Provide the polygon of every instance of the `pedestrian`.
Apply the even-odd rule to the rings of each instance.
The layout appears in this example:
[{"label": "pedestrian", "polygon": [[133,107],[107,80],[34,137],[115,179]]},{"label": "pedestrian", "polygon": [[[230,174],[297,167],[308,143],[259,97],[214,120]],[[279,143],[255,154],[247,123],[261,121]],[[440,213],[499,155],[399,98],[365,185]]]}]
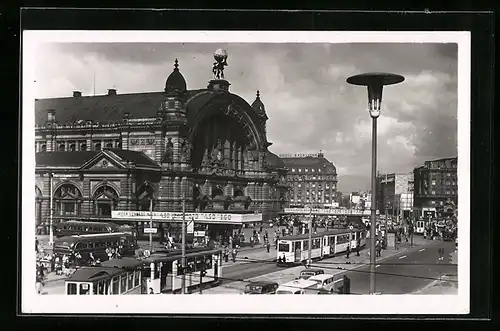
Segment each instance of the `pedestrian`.
[{"label": "pedestrian", "polygon": [[349,243],[346,250],[346,258],[349,259],[350,249],[350,243]]},{"label": "pedestrian", "polygon": [[360,244],[360,239],[358,239],[356,247],[356,256],[360,256],[359,252]]},{"label": "pedestrian", "polygon": [[270,245],[269,241],[267,241],[266,246],[267,251],[269,254],[270,250]]},{"label": "pedestrian", "polygon": [[236,261],[237,249],[235,248],[237,247],[233,248],[232,253],[232,259],[233,263]]},{"label": "pedestrian", "polygon": [[254,246],[254,236],[251,236],[250,239],[250,244],[253,249]]},{"label": "pedestrian", "polygon": [[38,255],[39,251],[38,247],[39,243],[38,239],[37,238],[35,241],[35,250]]},{"label": "pedestrian", "polygon": [[227,246],[227,244],[224,248],[224,254],[223,252],[224,257],[224,261],[227,262],[228,262],[229,254],[229,250]]},{"label": "pedestrian", "polygon": [[38,270],[37,269],[36,278],[36,289],[38,294],[41,294],[42,287],[44,286],[43,274]]},{"label": "pedestrian", "polygon": [[261,224],[259,231],[260,234],[263,230],[263,226]]},{"label": "pedestrian", "polygon": [[444,260],[444,247],[443,249],[442,247],[438,249],[439,256],[439,260]]},{"label": "pedestrian", "polygon": [[149,288],[149,294],[154,294],[154,292],[153,288]]}]

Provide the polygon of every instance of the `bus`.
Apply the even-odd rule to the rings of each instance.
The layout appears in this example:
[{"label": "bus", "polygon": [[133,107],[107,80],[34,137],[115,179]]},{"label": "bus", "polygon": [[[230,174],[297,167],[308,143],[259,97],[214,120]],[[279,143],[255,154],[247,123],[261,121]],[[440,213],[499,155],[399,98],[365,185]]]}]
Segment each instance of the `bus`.
[{"label": "bus", "polygon": [[59,256],[65,255],[74,257],[75,256],[81,256],[81,261],[85,263],[89,261],[91,252],[94,257],[94,259],[103,261],[108,259],[108,252],[115,253],[121,246],[121,250],[120,254],[123,256],[131,256],[135,255],[135,251],[139,248],[135,237],[129,234],[118,232],[112,233],[77,235],[58,238],[55,240],[53,248],[54,255]]},{"label": "bus", "polygon": [[70,220],[63,222],[59,223],[55,228],[55,237],[61,237],[75,235],[87,234],[104,233],[118,232],[120,227],[117,224],[106,222],[84,221]]},{"label": "bus", "polygon": [[[188,292],[190,292],[196,289],[210,287],[214,286],[220,283],[222,275],[222,249],[197,249],[195,248],[186,250],[186,269],[184,273],[182,267],[181,250],[158,252],[152,252],[148,257],[142,258],[142,268],[144,277],[154,276],[150,279],[160,279],[158,292],[163,293],[180,293],[182,286],[182,278],[185,274],[185,286]],[[144,294],[148,287],[146,282],[144,278],[142,291]],[[150,272],[153,268],[153,273]]]},{"label": "bus", "polygon": [[[357,247],[360,249],[366,245],[366,231],[361,229],[353,228],[355,229],[337,229],[311,235],[312,239],[311,259],[316,260],[334,256],[347,251],[348,246],[352,251]],[[309,234],[300,234],[302,235],[287,236],[283,237],[278,240],[277,261],[277,265],[289,265],[302,264],[308,260],[309,256]]]},{"label": "bus", "polygon": [[102,262],[100,266],[79,267],[65,282],[65,295],[118,295],[141,294],[141,281],[143,275],[141,269],[142,262],[134,258],[124,258],[120,259],[114,259]]}]

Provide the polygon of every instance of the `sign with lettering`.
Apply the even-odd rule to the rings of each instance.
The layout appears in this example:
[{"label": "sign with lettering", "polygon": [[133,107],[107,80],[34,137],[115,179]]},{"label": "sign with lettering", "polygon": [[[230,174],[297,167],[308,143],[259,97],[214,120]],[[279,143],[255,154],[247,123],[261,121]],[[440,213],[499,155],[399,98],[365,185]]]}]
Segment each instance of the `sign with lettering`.
[{"label": "sign with lettering", "polygon": [[[238,224],[260,222],[262,221],[262,214],[237,214],[215,213],[185,213],[185,221],[187,222],[187,226],[192,233],[194,230],[194,222],[218,224]],[[151,212],[147,211],[112,211],[112,219],[134,220],[132,221],[149,220],[151,217]],[[161,221],[182,222],[183,218],[183,212],[152,212],[152,217],[155,222]],[[191,228],[189,228],[189,223],[192,223]]]},{"label": "sign with lettering", "polygon": [[[355,216],[359,216],[370,215],[372,211],[368,210],[346,209],[327,209],[311,208],[313,209],[307,208],[285,208],[284,211],[285,214],[304,214],[327,215],[336,215]],[[377,215],[379,212],[377,210]]]},{"label": "sign with lettering", "polygon": [[156,234],[157,232],[157,228],[144,228],[144,233],[147,234]]},{"label": "sign with lettering", "polygon": [[290,158],[294,157],[296,158],[313,157],[317,157],[320,155],[317,153],[307,154],[301,153],[297,153],[295,154],[279,154],[279,157],[282,158]]}]

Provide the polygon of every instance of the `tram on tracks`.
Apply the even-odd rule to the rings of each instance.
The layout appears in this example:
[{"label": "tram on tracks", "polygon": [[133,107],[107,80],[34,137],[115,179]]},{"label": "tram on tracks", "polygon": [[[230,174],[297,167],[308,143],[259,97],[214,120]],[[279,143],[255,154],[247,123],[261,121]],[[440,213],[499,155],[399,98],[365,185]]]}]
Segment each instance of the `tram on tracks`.
[{"label": "tram on tracks", "polygon": [[179,293],[182,289],[182,278],[185,277],[185,286],[187,294],[200,287],[207,288],[218,284],[222,276],[222,250],[217,249],[211,250],[196,250],[186,250],[186,270],[182,269],[181,251],[155,252],[139,258],[124,257],[105,261],[96,266],[86,266],[78,268],[65,282],[65,294],[70,295],[113,295],[136,294],[158,294]]},{"label": "tram on tracks", "polygon": [[[337,229],[311,235],[312,239],[311,259],[316,260],[334,256],[338,254],[346,252],[348,246],[352,250],[359,246],[360,249],[366,245],[366,231],[357,228],[351,229]],[[302,235],[287,236],[283,237],[278,240],[277,258],[277,264],[281,266],[286,266],[300,264],[308,260],[309,254],[309,234],[300,234]]]},{"label": "tram on tracks", "polygon": [[179,250],[167,252],[154,252],[147,257],[142,259],[143,267],[142,271],[154,281],[148,281],[142,285],[148,288],[143,288],[143,292],[147,290],[148,292],[152,289],[154,293],[180,293],[182,289],[182,279],[185,278],[185,288],[188,293],[196,289],[212,287],[220,283],[222,275],[222,249],[188,249],[185,256],[186,260],[186,267],[184,271],[182,268],[182,256]]},{"label": "tram on tracks", "polygon": [[100,266],[86,266],[78,268],[65,282],[65,295],[118,295],[141,294],[141,288],[142,280],[144,275],[141,269],[142,264],[141,261],[134,258],[123,258],[119,259],[115,259],[102,262]]}]

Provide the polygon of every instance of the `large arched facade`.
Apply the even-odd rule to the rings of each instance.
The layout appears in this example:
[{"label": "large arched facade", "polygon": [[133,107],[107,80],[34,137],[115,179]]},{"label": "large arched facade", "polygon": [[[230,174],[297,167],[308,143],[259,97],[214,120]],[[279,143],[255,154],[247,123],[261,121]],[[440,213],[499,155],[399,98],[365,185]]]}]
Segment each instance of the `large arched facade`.
[{"label": "large arched facade", "polygon": [[[259,93],[252,104],[229,91],[229,82],[219,79],[211,80],[205,89],[189,90],[176,62],[174,70],[167,80],[164,91],[160,92],[121,95],[115,91],[105,96],[88,96],[84,109],[79,103],[79,97],[58,99],[44,105],[44,101],[36,101],[37,140],[36,145],[39,181],[47,181],[47,174],[55,173],[54,187],[67,180],[74,182],[72,189],[67,182],[56,199],[61,217],[86,219],[93,218],[110,221],[114,210],[130,210],[149,211],[151,204],[154,211],[181,211],[184,205],[186,212],[224,213],[261,215],[264,221],[274,218],[283,206],[284,176],[286,169],[268,149],[271,144],[267,141],[266,132],[267,115]],[[49,215],[46,199],[51,194],[43,191],[42,219]],[[96,111],[104,108],[113,109],[113,112]],[[142,226],[150,226],[144,221],[137,221]],[[52,160],[49,155],[58,153]],[[56,109],[47,109],[47,104]],[[76,118],[84,120],[72,122]]]}]

